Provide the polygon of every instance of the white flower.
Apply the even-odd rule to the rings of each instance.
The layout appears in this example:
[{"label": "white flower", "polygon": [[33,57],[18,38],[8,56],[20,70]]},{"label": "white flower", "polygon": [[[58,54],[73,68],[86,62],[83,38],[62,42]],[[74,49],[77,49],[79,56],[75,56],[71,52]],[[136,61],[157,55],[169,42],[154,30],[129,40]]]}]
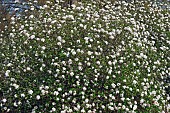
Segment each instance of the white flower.
[{"label": "white flower", "polygon": [[126,82],[126,79],[124,79],[123,82]]},{"label": "white flower", "polygon": [[29,67],[25,68],[29,71],[32,69]]},{"label": "white flower", "polygon": [[83,27],[83,24],[78,25],[81,27]]},{"label": "white flower", "polygon": [[29,30],[32,31],[33,29],[33,27],[30,27]]},{"label": "white flower", "polygon": [[45,95],[46,90],[45,92],[45,90],[41,90],[42,95]]},{"label": "white flower", "polygon": [[1,101],[5,103],[5,102],[8,100],[4,99]]},{"label": "white flower", "polygon": [[114,39],[114,36],[110,35],[112,36],[109,36],[110,39]]},{"label": "white flower", "polygon": [[31,35],[30,38],[30,39],[34,39],[35,37],[35,35]]},{"label": "white flower", "polygon": [[123,60],[119,60],[119,63],[123,63]]},{"label": "white flower", "polygon": [[13,85],[15,88],[16,89],[20,88],[18,87],[20,86],[14,83]]},{"label": "white flower", "polygon": [[126,108],[126,111],[129,111],[129,108]]},{"label": "white flower", "polygon": [[72,72],[71,71],[70,76],[73,76],[75,74]]},{"label": "white flower", "polygon": [[137,105],[134,105],[133,108],[133,110],[136,110],[137,109]]},{"label": "white flower", "polygon": [[116,86],[113,82],[111,85],[114,89]]},{"label": "white flower", "polygon": [[156,101],[155,100],[153,104],[156,104],[154,105],[159,106],[159,103]]},{"label": "white flower", "polygon": [[31,7],[30,10],[32,11],[36,8],[33,7]]},{"label": "white flower", "polygon": [[126,98],[121,98],[122,101],[126,100],[124,99]]},{"label": "white flower", "polygon": [[114,110],[114,107],[111,106],[107,107],[111,110]]},{"label": "white flower", "polygon": [[30,90],[27,92],[31,95],[34,93],[32,92],[34,91]]},{"label": "white flower", "polygon": [[68,113],[64,110],[59,113]]},{"label": "white flower", "polygon": [[91,53],[93,52],[89,51],[87,53],[89,56],[93,54]]},{"label": "white flower", "polygon": [[42,50],[45,50],[47,48],[44,46],[42,46]]},{"label": "white flower", "polygon": [[105,106],[104,105],[100,106],[103,108],[101,109],[105,109]]},{"label": "white flower", "polygon": [[137,84],[137,81],[135,80],[133,80],[133,84]]},{"label": "white flower", "polygon": [[107,63],[110,65],[112,65],[112,62],[110,61]]},{"label": "white flower", "polygon": [[83,87],[84,92],[86,90],[88,89],[85,87]]},{"label": "white flower", "polygon": [[100,61],[97,61],[96,64],[100,65]]},{"label": "white flower", "polygon": [[90,66],[92,64],[89,62],[87,62],[87,66]]},{"label": "white flower", "polygon": [[10,72],[10,70],[8,70],[5,72],[5,76],[8,77]]},{"label": "white flower", "polygon": [[30,19],[34,18],[34,15],[30,15],[29,17]]},{"label": "white flower", "polygon": [[21,97],[25,97],[25,94],[21,94]]},{"label": "white flower", "polygon": [[20,100],[18,103],[18,105],[22,104]]},{"label": "white flower", "polygon": [[16,108],[18,106],[16,102],[13,103]]},{"label": "white flower", "polygon": [[58,88],[58,91],[62,91],[62,88]]},{"label": "white flower", "polygon": [[146,100],[142,99],[141,98],[140,103],[142,103]]},{"label": "white flower", "polygon": [[56,108],[53,107],[52,110],[53,112],[56,111]]},{"label": "white flower", "polygon": [[88,103],[90,101],[87,99],[85,99],[85,102]]},{"label": "white flower", "polygon": [[47,5],[43,5],[43,8],[47,8],[49,6]]},{"label": "white flower", "polygon": [[152,91],[151,94],[156,95],[156,91]]},{"label": "white flower", "polygon": [[38,96],[37,94],[36,99],[39,100],[40,98],[39,94]]},{"label": "white flower", "polygon": [[11,20],[14,21],[16,19],[13,17],[11,17]]},{"label": "white flower", "polygon": [[126,30],[130,32],[131,33],[132,33],[132,29],[129,27],[125,27],[124,30]]},{"label": "white flower", "polygon": [[76,51],[72,51],[72,55],[76,55]]},{"label": "white flower", "polygon": [[54,95],[58,96],[57,95],[60,93],[58,91],[54,91]]},{"label": "white flower", "polygon": [[40,41],[45,42],[45,39],[43,38],[40,39],[42,40]]},{"label": "white flower", "polygon": [[60,41],[62,41],[62,37],[60,36],[59,36],[56,38]]},{"label": "white flower", "polygon": [[48,91],[49,87],[50,86],[45,86],[45,90],[46,88]]},{"label": "white flower", "polygon": [[81,111],[83,113],[85,113],[84,107]]}]

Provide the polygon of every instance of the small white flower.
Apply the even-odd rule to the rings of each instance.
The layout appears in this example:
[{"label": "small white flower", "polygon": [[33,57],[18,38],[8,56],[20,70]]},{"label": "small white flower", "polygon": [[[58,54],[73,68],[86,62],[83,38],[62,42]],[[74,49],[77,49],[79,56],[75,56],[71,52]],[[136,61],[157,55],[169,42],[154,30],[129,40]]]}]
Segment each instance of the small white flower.
[{"label": "small white flower", "polygon": [[34,15],[30,15],[29,17],[30,19],[34,18]]},{"label": "small white flower", "polygon": [[110,65],[112,65],[112,62],[110,61],[107,63]]},{"label": "small white flower", "polygon": [[80,27],[83,27],[85,25],[81,24],[80,23]]},{"label": "small white flower", "polygon": [[41,90],[42,95],[45,95],[46,90],[45,92],[45,90]]},{"label": "small white flower", "polygon": [[29,30],[32,31],[33,29],[33,27],[30,27]]},{"label": "small white flower", "polygon": [[119,63],[123,63],[123,60],[119,60]]},{"label": "small white flower", "polygon": [[34,91],[30,90],[27,92],[31,95],[34,93],[32,92]]},{"label": "small white flower", "polygon": [[21,105],[22,104],[20,100],[18,103],[18,105]]},{"label": "small white flower", "polygon": [[154,95],[156,95],[156,91],[154,91],[150,92]]},{"label": "small white flower", "polygon": [[136,110],[137,109],[137,105],[134,105],[133,108],[133,110]]},{"label": "small white flower", "polygon": [[126,79],[124,79],[123,82],[126,82]]},{"label": "small white flower", "polygon": [[110,39],[114,39],[114,36],[109,36]]},{"label": "small white flower", "polygon": [[114,89],[116,86],[113,82],[111,85]]},{"label": "small white flower", "polygon": [[141,98],[140,103],[142,103],[146,100],[142,99]]},{"label": "small white flower", "polygon": [[35,35],[31,35],[30,38],[30,39],[34,39],[35,37]]},{"label": "small white flower", "polygon": [[87,62],[87,66],[90,66],[92,64],[89,62]]},{"label": "small white flower", "polygon": [[113,111],[114,109],[114,107],[110,106],[108,108]]},{"label": "small white flower", "polygon": [[73,76],[75,74],[72,72],[71,71],[70,76]]},{"label": "small white flower", "polygon": [[30,10],[32,11],[36,8],[33,7],[31,7]]},{"label": "small white flower", "polygon": [[29,67],[26,68],[28,72],[29,71],[32,69]]},{"label": "small white flower", "polygon": [[62,88],[58,88],[58,91],[62,91]]},{"label": "small white flower", "polygon": [[86,90],[88,89],[85,87],[83,87],[84,92]]},{"label": "small white flower", "polygon": [[40,39],[42,40],[40,41],[45,42],[45,39],[43,38]]},{"label": "small white flower", "polygon": [[59,36],[56,38],[60,41],[62,41],[62,37],[60,36]]},{"label": "small white flower", "polygon": [[15,88],[16,89],[20,88],[18,87],[20,86],[14,83],[13,85]]},{"label": "small white flower", "polygon": [[137,81],[135,80],[133,80],[133,84],[137,84]]},{"label": "small white flower", "polygon": [[21,97],[25,97],[25,94],[21,94]]},{"label": "small white flower", "polygon": [[105,109],[105,106],[104,105],[100,106],[103,108],[101,109]]},{"label": "small white flower", "polygon": [[12,63],[8,63],[7,65],[8,67],[12,66]]},{"label": "small white flower", "polygon": [[10,72],[10,70],[8,70],[5,72],[5,76],[8,77]]},{"label": "small white flower", "polygon": [[42,46],[42,50],[45,50],[47,48],[44,46]]},{"label": "small white flower", "polygon": [[14,106],[17,107],[18,106],[16,102],[14,102]]},{"label": "small white flower", "polygon": [[64,110],[59,113],[68,113]]},{"label": "small white flower", "polygon": [[100,61],[97,61],[96,64],[100,65]]},{"label": "small white flower", "polygon": [[87,99],[85,99],[85,102],[88,103],[90,101]]},{"label": "small white flower", "polygon": [[47,8],[49,6],[47,5],[43,5],[43,8]]},{"label": "small white flower", "polygon": [[81,111],[81,113],[85,113],[85,109],[83,108]]},{"label": "small white flower", "polygon": [[87,53],[89,56],[93,54],[91,53],[93,52],[89,51]]},{"label": "small white flower", "polygon": [[76,51],[74,51],[73,50],[72,55],[76,55]]},{"label": "small white flower", "polygon": [[38,96],[37,94],[36,99],[39,100],[40,98],[39,94]]},{"label": "small white flower", "polygon": [[126,100],[124,99],[126,98],[121,98],[122,101]]},{"label": "small white flower", "polygon": [[5,103],[5,102],[8,100],[4,99],[1,101]]},{"label": "small white flower", "polygon": [[58,96],[57,95],[60,93],[58,91],[54,91],[54,95]]},{"label": "small white flower", "polygon": [[52,110],[53,112],[56,111],[56,108],[53,107]]}]

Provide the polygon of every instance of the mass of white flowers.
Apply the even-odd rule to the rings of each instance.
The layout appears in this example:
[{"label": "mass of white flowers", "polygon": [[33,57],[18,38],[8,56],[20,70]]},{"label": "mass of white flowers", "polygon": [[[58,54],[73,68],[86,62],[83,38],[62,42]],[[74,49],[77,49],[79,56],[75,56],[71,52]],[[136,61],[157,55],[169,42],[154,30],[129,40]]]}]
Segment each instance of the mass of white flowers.
[{"label": "mass of white flowers", "polygon": [[8,112],[21,113],[19,112],[30,113],[90,113],[137,113],[141,112],[148,113],[155,113],[159,112],[166,113],[170,112],[170,101],[169,88],[170,84],[168,80],[170,77],[170,10],[167,8],[161,8],[149,1],[127,2],[118,0],[114,2],[107,0],[100,1],[96,0],[91,0],[77,3],[69,7],[63,7],[61,1],[57,1],[54,3],[49,1],[38,10],[32,6],[31,11],[26,11],[24,16],[12,17],[10,25],[6,30],[0,32],[0,94],[0,112],[4,113]]}]

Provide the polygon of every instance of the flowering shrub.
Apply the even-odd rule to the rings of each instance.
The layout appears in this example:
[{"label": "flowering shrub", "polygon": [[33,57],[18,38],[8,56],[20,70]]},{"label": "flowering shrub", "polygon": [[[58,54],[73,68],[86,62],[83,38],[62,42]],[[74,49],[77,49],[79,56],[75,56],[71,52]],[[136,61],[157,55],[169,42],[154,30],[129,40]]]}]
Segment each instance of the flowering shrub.
[{"label": "flowering shrub", "polygon": [[0,70],[0,77],[1,81],[0,86],[1,99],[0,104],[1,108],[1,112],[21,112],[44,113],[53,112],[60,113],[86,112],[90,113],[130,112],[144,112],[148,113],[153,112],[169,112],[170,106],[168,102],[170,98],[168,94],[169,82],[163,82],[169,75],[170,71],[170,45],[170,25],[169,20],[170,14],[169,10],[162,9],[147,2],[137,2],[136,4],[123,2],[101,2],[89,1],[87,2],[80,2],[70,8],[65,8],[61,7],[60,3],[54,3],[49,2],[38,10],[32,8],[28,15],[23,17],[11,17],[11,28],[0,32],[0,48],[1,52],[0,57],[1,61]]}]

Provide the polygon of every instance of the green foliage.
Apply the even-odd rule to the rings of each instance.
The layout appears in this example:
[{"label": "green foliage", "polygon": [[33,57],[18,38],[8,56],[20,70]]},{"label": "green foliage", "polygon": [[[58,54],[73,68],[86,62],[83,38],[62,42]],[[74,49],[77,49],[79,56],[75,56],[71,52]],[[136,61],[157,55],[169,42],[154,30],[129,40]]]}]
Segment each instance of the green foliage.
[{"label": "green foliage", "polygon": [[109,2],[99,2],[91,1],[87,2],[79,2],[76,6],[72,5],[72,8],[63,8],[60,3],[56,4],[49,2],[40,9],[29,12],[29,16],[13,18],[11,24],[12,27],[4,32],[1,32],[0,47],[1,54],[0,55],[1,63],[0,68],[2,81],[0,84],[0,89],[3,94],[0,104],[2,112],[12,111],[13,112],[75,112],[104,112],[144,112],[148,113],[153,112],[168,112],[169,96],[164,89],[170,84],[162,82],[162,79],[166,78],[170,72],[169,68],[170,52],[169,41],[170,43],[169,30],[170,28],[167,16],[170,15],[170,11],[154,8],[148,4],[149,7],[145,7],[145,2],[139,2],[135,4],[123,2],[114,2],[113,4]]}]

